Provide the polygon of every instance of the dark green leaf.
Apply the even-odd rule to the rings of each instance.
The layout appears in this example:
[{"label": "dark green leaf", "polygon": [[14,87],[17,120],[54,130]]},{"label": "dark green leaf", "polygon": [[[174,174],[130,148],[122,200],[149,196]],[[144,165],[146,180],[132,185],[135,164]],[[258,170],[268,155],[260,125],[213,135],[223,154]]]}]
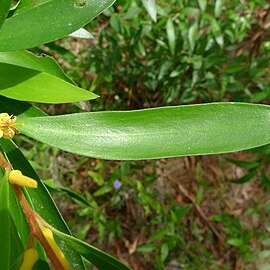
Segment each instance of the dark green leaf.
[{"label": "dark green leaf", "polygon": [[258,168],[261,164],[261,162],[257,161],[256,162],[252,162],[237,160],[228,159],[226,160],[233,164],[239,167],[245,168],[248,169],[254,169]]},{"label": "dark green leaf", "polygon": [[9,18],[5,20],[4,24],[0,32],[0,51],[8,51],[19,50],[34,47],[63,37],[71,33],[85,25],[107,8],[113,4],[115,0],[51,0],[49,1],[34,1],[23,1],[25,3],[22,8],[18,8],[15,14]]},{"label": "dark green leaf", "polygon": [[260,176],[261,182],[264,187],[268,189],[270,189],[270,180],[268,176],[267,178],[267,176],[263,171]]},{"label": "dark green leaf", "polygon": [[240,178],[236,180],[230,181],[231,183],[238,184],[243,184],[248,182],[253,179],[256,175],[256,170],[253,170],[251,171],[247,174]]},{"label": "dark green leaf", "polygon": [[26,117],[30,117],[41,116],[47,115],[45,113],[36,107],[26,102],[20,101],[15,100],[0,96],[0,113],[5,112],[18,116],[19,115]]},{"label": "dark green leaf", "polygon": [[62,240],[71,248],[81,255],[90,262],[98,268],[102,270],[108,270],[106,269],[115,270],[130,270],[130,268],[126,265],[122,263],[115,258],[104,252],[80,240],[69,235],[64,234],[58,231],[54,231],[55,234]]}]

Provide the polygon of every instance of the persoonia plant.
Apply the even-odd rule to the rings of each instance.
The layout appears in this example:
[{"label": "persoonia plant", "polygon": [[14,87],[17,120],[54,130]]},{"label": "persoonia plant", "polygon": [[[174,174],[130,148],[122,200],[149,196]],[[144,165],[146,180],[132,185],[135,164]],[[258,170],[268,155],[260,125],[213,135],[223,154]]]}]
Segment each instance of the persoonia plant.
[{"label": "persoonia plant", "polygon": [[[186,106],[166,107],[134,111],[102,112],[81,113],[57,116],[49,116],[37,107],[27,102],[54,103],[66,103],[94,99],[98,96],[75,85],[64,73],[57,63],[50,57],[39,57],[25,50],[63,37],[79,29],[112,4],[115,0],[21,0],[15,7],[12,0],[0,0],[0,168],[0,237],[2,248],[0,254],[0,269],[18,269],[22,270],[37,269],[87,269],[83,260],[87,260],[100,269],[128,269],[130,268],[111,256],[72,236],[46,188],[20,150],[12,140],[19,132],[40,141],[70,152],[91,157],[120,160],[134,160],[233,152],[265,145],[270,142],[270,106],[239,103],[216,103]],[[143,1],[146,6],[149,12],[147,1]],[[155,1],[151,1],[150,6],[153,7]],[[155,10],[151,17],[156,17]]]}]

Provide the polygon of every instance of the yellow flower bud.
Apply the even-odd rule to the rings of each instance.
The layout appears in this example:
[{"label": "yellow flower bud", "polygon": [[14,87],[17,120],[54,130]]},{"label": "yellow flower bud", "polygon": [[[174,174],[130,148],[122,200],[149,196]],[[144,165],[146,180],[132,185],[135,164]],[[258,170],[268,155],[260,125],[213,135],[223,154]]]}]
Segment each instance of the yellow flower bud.
[{"label": "yellow flower bud", "polygon": [[44,228],[42,231],[48,243],[52,249],[54,253],[65,270],[69,270],[70,268],[69,264],[63,253],[60,248],[55,241],[53,235],[52,231],[48,228]]},{"label": "yellow flower bud", "polygon": [[19,270],[32,270],[32,269],[34,265],[38,259],[39,256],[37,250],[33,248],[29,248],[31,249],[27,249],[24,253],[23,262]]},{"label": "yellow flower bud", "polygon": [[19,134],[19,132],[17,128],[15,126],[19,124],[15,124],[16,118],[17,120],[16,116],[10,115],[9,115],[6,113],[0,113],[0,138],[12,139],[15,135],[15,134]]},{"label": "yellow flower bud", "polygon": [[9,174],[8,179],[9,177],[9,181],[11,184],[15,184],[23,187],[32,188],[37,188],[37,181],[33,179],[22,174],[23,173],[19,170],[12,170]]}]

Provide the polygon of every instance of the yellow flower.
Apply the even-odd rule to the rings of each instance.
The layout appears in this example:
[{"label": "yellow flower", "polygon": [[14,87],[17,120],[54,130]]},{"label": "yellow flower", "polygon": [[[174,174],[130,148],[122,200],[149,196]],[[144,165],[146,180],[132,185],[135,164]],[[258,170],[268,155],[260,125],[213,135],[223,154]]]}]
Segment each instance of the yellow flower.
[{"label": "yellow flower", "polygon": [[37,181],[33,179],[22,174],[23,173],[19,170],[13,170],[9,173],[8,178],[10,183],[29,188],[37,188]]},{"label": "yellow flower", "polygon": [[19,270],[32,270],[32,269],[34,265],[38,259],[39,256],[37,250],[33,248],[29,248],[31,249],[27,249],[24,253],[24,256],[22,265],[21,265]]},{"label": "yellow flower", "polygon": [[53,235],[52,231],[48,228],[44,228],[42,231],[44,236],[46,239],[48,243],[52,249],[54,253],[65,270],[69,270],[70,268],[69,264],[63,253],[60,248],[55,241]]},{"label": "yellow flower", "polygon": [[16,118],[17,120],[16,116],[10,115],[6,113],[0,113],[0,138],[12,139],[15,135],[15,134],[19,134],[19,132],[18,130],[15,126],[19,124],[15,124]]}]

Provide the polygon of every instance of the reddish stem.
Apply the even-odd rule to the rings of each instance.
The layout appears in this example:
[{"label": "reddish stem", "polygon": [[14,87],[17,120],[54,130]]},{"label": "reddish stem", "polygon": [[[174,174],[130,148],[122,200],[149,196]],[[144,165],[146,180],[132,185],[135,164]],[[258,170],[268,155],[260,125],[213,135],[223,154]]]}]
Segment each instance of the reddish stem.
[{"label": "reddish stem", "polygon": [[55,269],[60,270],[65,270],[64,268],[58,259],[51,247],[48,243],[42,232],[42,231],[36,219],[36,218],[38,214],[33,210],[29,204],[20,188],[16,185],[12,185],[14,191],[23,211],[30,228],[31,233],[29,234],[31,235],[30,239],[31,241],[31,237],[35,236],[40,242],[42,245],[46,253],[49,258]]}]

